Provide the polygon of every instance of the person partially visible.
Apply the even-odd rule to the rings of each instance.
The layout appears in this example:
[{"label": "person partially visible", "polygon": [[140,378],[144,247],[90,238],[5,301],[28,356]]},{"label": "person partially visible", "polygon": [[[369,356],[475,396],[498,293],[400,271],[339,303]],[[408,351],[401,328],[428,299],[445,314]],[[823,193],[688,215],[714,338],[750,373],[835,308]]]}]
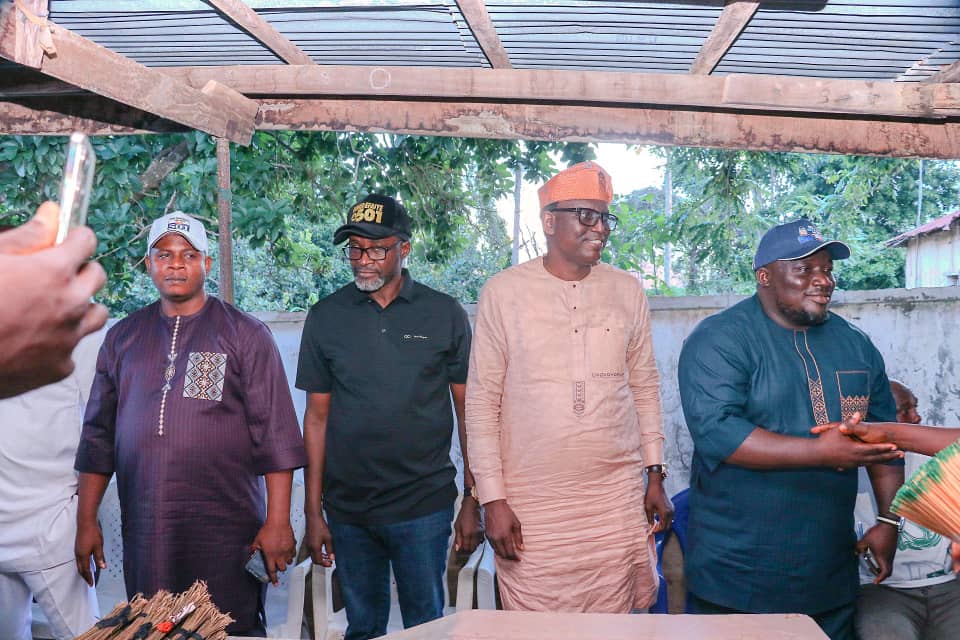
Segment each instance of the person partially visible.
[{"label": "person partially visible", "polygon": [[0,398],[6,398],[63,379],[74,370],[71,354],[81,338],[101,328],[107,320],[107,309],[102,305],[91,302],[91,298],[106,282],[105,272],[98,263],[88,261],[96,249],[96,237],[87,226],[72,230],[61,245],[53,246],[57,231],[59,209],[56,203],[44,202],[30,221],[16,228],[0,233],[0,289],[5,297],[0,310]]},{"label": "person partially visible", "polygon": [[[908,520],[903,520],[899,527],[898,550],[890,578],[880,584],[874,584],[875,576],[864,563],[860,565],[861,585],[857,602],[856,625],[861,640],[948,640],[956,637],[960,626],[960,583],[953,572],[949,539],[928,530]],[[917,410],[917,399],[912,390],[899,381],[891,380],[890,385],[896,404],[896,422],[917,425],[922,419]],[[865,471],[862,467],[855,514],[858,529],[862,531],[877,522],[878,514]],[[909,452],[905,459],[905,471],[910,476],[929,458]]]},{"label": "person partially visible", "polygon": [[63,380],[0,401],[0,422],[4,427],[0,443],[0,638],[7,640],[31,640],[32,600],[35,599],[49,624],[50,630],[58,640],[70,640],[90,628],[97,620],[99,609],[94,588],[88,585],[77,572],[72,549],[76,531],[77,477],[73,464],[80,436],[84,408],[94,375],[97,352],[106,331],[102,329],[81,339],[72,356],[77,368]]},{"label": "person partially visible", "polygon": [[205,292],[205,280],[211,268],[206,232],[200,221],[179,211],[155,219],[148,236],[146,266],[161,299],[123,318],[108,331],[99,355],[74,468],[80,472],[75,557],[79,573],[92,585],[91,556],[103,567],[103,536],[97,522],[97,510],[111,476],[116,473],[122,522],[123,570],[128,597],[140,592],[149,597],[161,589],[183,592],[197,579],[205,580],[215,605],[236,619],[227,630],[232,635],[264,635],[264,585],[244,569],[251,553],[261,553],[270,582],[294,559],[295,541],[289,514],[293,470],[306,464],[305,450],[279,351],[266,324]]},{"label": "person partially visible", "polygon": [[960,440],[960,428],[905,424],[894,422],[864,422],[860,413],[856,413],[839,424],[824,425],[812,428],[812,433],[819,434],[837,427],[842,434],[853,437],[862,442],[869,443],[894,443],[901,451],[917,453],[928,456],[934,456],[941,450]]},{"label": "person partially visible", "polygon": [[[390,611],[390,569],[394,573],[404,628],[424,623],[443,616],[447,548],[453,522],[455,549],[469,554],[482,540],[479,506],[471,494],[474,481],[464,443],[464,399],[471,334],[466,311],[454,298],[417,282],[403,265],[411,249],[411,220],[404,207],[392,197],[372,193],[350,208],[349,222],[335,230],[333,244],[347,243],[343,248],[355,280],[315,304],[309,311],[303,331],[296,385],[307,392],[304,432],[309,458],[306,479],[307,542],[315,563],[330,567],[335,559],[348,622],[346,640],[358,640],[385,635]],[[455,522],[456,471],[449,456],[456,413],[463,457],[463,482],[466,492]]]},{"label": "person partially visible", "polygon": [[[857,467],[867,465],[880,512],[889,517],[889,505],[903,481],[903,467],[893,443],[863,444],[833,431],[811,438],[810,426],[834,423],[860,410],[877,420],[894,420],[896,410],[881,354],[861,330],[828,310],[835,287],[834,261],[850,257],[849,247],[836,240],[825,240],[810,222],[802,219],[773,227],[762,238],[755,253],[756,295],[702,321],[684,342],[677,368],[684,415],[694,443],[689,500],[688,543],[685,555],[685,575],[694,613],[801,613],[810,615],[833,640],[855,639],[854,608],[859,586],[853,513],[857,490]],[[869,548],[880,569],[878,581],[889,576],[896,549],[897,527],[880,521],[864,532],[859,548]]]},{"label": "person partially visible", "polygon": [[664,490],[663,425],[648,303],[641,282],[631,274],[600,262],[602,251],[618,219],[608,211],[614,194],[609,174],[595,162],[583,162],[557,173],[538,190],[547,254],[494,275],[481,289],[467,388],[468,447],[479,499],[484,504],[487,537],[496,553],[497,576],[504,608],[518,610],[623,613],[647,609],[656,599],[658,586],[653,532],[669,528],[674,509]]}]

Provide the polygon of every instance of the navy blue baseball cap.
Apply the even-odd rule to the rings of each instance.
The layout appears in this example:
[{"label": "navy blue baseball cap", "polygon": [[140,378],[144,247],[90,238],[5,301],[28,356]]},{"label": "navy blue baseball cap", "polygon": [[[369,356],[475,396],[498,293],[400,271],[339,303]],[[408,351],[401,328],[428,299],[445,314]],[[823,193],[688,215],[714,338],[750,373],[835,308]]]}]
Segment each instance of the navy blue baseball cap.
[{"label": "navy blue baseball cap", "polygon": [[816,228],[809,220],[801,219],[796,221],[776,226],[769,230],[762,238],[755,254],[753,266],[755,271],[762,267],[775,261],[787,261],[805,258],[822,249],[827,249],[834,260],[848,259],[851,253],[848,245],[836,240],[825,240]]},{"label": "navy blue baseball cap", "polygon": [[393,236],[397,236],[403,240],[409,240],[411,235],[411,221],[404,207],[394,199],[388,196],[379,194],[371,194],[353,206],[348,217],[348,222],[337,229],[334,234],[334,244],[338,244],[344,241],[350,236],[357,236],[372,239],[380,239]]}]

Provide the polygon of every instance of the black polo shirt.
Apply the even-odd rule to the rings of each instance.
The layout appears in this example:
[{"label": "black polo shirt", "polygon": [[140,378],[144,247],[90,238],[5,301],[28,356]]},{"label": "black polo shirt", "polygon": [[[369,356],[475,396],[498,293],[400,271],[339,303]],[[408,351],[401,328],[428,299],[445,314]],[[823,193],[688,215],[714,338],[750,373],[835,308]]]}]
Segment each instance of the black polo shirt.
[{"label": "black polo shirt", "polygon": [[456,498],[455,473],[449,454],[454,421],[448,385],[466,383],[471,333],[465,309],[453,298],[416,282],[403,270],[403,285],[397,298],[385,309],[351,283],[316,303],[309,311],[302,336],[296,386],[310,393],[331,393],[327,427],[324,478],[324,508],[334,520],[354,524],[388,524],[423,516],[451,506]]}]

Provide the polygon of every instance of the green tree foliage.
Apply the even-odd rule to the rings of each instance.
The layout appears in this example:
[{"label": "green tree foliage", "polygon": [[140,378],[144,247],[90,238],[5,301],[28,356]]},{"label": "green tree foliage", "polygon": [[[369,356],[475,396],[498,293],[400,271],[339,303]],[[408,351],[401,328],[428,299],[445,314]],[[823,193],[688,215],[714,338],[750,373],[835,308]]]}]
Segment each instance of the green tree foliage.
[{"label": "green tree foliage", "polygon": [[[568,162],[594,157],[589,145],[371,134],[257,132],[248,148],[233,146],[231,158],[235,285],[239,306],[253,310],[303,309],[350,279],[349,270],[331,241],[334,229],[344,222],[348,207],[371,191],[385,193],[402,199],[415,221],[415,251],[412,261],[433,282],[456,296],[472,301],[483,281],[504,265],[506,237],[502,222],[492,213],[495,200],[513,189],[513,168],[519,166],[528,180],[541,180],[555,171],[554,156]],[[216,145],[214,139],[199,133],[170,135],[99,137],[92,139],[99,160],[88,220],[99,236],[98,258],[108,272],[110,285],[103,298],[114,314],[125,314],[156,297],[140,265],[150,222],[165,212],[182,209],[204,220],[213,232],[217,227]],[[65,138],[0,136],[0,218],[18,223],[44,199],[56,199],[65,145]],[[187,158],[153,188],[145,190],[141,181],[152,161],[170,148],[186,144]]]},{"label": "green tree foliage", "polygon": [[[918,161],[904,159],[676,148],[658,150],[673,178],[673,209],[666,214],[662,189],[647,189],[620,199],[614,206],[621,219],[621,227],[610,243],[610,260],[624,268],[639,270],[640,262],[654,267],[645,277],[653,281],[655,291],[686,294],[747,293],[755,288],[751,259],[761,236],[770,226],[803,217],[813,220],[825,235],[840,238],[852,246],[852,258],[838,265],[838,285],[845,289],[870,289],[904,286],[904,251],[885,247],[883,242],[917,225]],[[955,209],[960,203],[960,168],[953,162],[925,161],[921,223]],[[683,275],[682,292],[662,281],[663,247],[669,243],[672,248],[674,271]]]},{"label": "green tree foliage", "polygon": [[[401,198],[416,221],[414,248],[408,263],[416,277],[465,301],[474,301],[484,280],[509,264],[509,241],[493,203],[513,190],[513,171],[521,168],[526,182],[540,183],[562,166],[595,157],[590,145],[363,134],[257,132],[250,147],[232,147],[232,192],[235,286],[238,305],[248,310],[302,310],[350,280],[350,270],[331,240],[351,204],[374,190]],[[841,288],[864,289],[904,286],[904,251],[884,247],[882,242],[917,225],[918,164],[917,160],[681,148],[657,149],[673,178],[673,208],[666,212],[662,188],[647,189],[619,198],[612,207],[622,221],[608,244],[605,261],[643,274],[658,294],[746,293],[753,290],[752,254],[761,235],[769,226],[805,216],[817,223],[825,234],[846,240],[853,249],[853,258],[837,265]],[[166,211],[179,209],[198,215],[215,233],[217,216],[216,153],[214,141],[204,134],[95,137],[98,166],[88,222],[99,235],[98,255],[111,280],[104,299],[114,314],[125,314],[156,298],[141,266],[149,222]],[[0,222],[19,223],[44,199],[56,199],[65,145],[65,138],[0,136]],[[960,206],[960,170],[955,162],[925,161],[921,223]],[[142,180],[156,159],[181,147],[187,157],[153,187],[145,188]],[[674,280],[664,282],[664,248],[670,245]]]}]

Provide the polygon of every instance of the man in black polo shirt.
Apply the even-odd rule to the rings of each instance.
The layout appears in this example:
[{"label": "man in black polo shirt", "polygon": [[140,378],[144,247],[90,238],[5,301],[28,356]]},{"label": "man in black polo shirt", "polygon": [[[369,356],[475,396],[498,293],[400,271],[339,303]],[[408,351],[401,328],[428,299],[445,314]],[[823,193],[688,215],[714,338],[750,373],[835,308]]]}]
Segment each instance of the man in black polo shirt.
[{"label": "man in black polo shirt", "polygon": [[455,525],[455,549],[469,553],[481,540],[478,503],[470,496],[473,480],[467,461],[463,412],[471,332],[465,311],[453,298],[414,281],[402,265],[410,250],[410,220],[404,208],[391,197],[372,194],[351,208],[349,222],[335,231],[334,243],[348,242],[344,249],[356,280],[317,303],[308,313],[301,344],[296,386],[309,394],[303,430],[309,459],[306,475],[307,542],[314,562],[330,567],[335,557],[348,619],[347,640],[379,637],[386,632],[390,604],[389,569],[392,564],[405,628],[436,619],[443,614],[443,581],[456,492],[455,471],[449,456],[453,425],[451,394],[457,417],[464,468],[464,501]]}]

